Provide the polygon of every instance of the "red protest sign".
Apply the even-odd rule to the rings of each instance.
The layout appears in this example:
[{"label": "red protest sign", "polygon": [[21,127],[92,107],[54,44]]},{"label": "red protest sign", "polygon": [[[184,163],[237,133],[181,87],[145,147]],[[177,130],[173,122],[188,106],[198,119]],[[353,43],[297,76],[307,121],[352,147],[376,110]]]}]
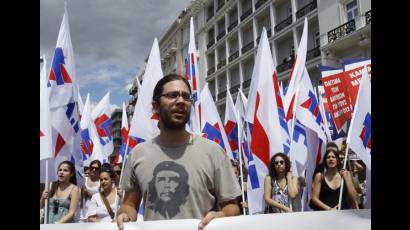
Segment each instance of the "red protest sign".
[{"label": "red protest sign", "polygon": [[345,81],[344,80],[344,74],[342,69],[322,71],[322,81],[326,96],[329,108],[330,111],[337,129],[339,132],[342,127],[351,117],[351,105]]},{"label": "red protest sign", "polygon": [[356,101],[361,78],[362,76],[362,71],[365,66],[367,66],[368,74],[369,72],[369,76],[371,79],[371,60],[363,60],[357,62],[349,63],[344,65],[344,76],[346,81],[347,87],[351,102],[353,107]]}]

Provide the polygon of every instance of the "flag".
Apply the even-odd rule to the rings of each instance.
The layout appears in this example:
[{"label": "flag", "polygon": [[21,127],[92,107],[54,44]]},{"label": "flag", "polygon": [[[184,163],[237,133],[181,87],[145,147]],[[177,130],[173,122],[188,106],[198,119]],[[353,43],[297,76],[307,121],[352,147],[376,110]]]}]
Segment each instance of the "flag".
[{"label": "flag", "polygon": [[[78,87],[75,80],[75,70],[74,55],[71,42],[68,19],[67,7],[65,5],[63,18],[59,33],[48,80],[47,86],[50,91],[50,113],[52,128],[52,142],[53,158],[50,165],[50,172],[53,176],[51,180],[56,179],[56,175],[58,164],[65,160],[69,161],[74,157],[77,171],[83,168],[82,153],[80,147],[80,138],[79,117],[77,99],[77,91]],[[80,180],[81,178],[76,177]]]},{"label": "flag", "polygon": [[368,169],[371,170],[371,88],[370,77],[365,67],[362,71],[363,75],[361,79],[357,97],[356,104],[353,114],[352,120],[350,126],[347,139],[347,146],[354,151],[365,164]]},{"label": "flag", "polygon": [[304,23],[304,27],[297,53],[291,72],[290,77],[290,81],[285,91],[285,96],[284,94],[283,100],[284,108],[286,112],[286,117],[288,124],[292,120],[294,111],[293,112],[294,106],[294,102],[296,94],[297,88],[302,78],[304,71],[306,60],[307,47],[308,25],[307,19],[305,16]]},{"label": "flag", "polygon": [[190,116],[189,125],[191,132],[199,134],[200,132],[200,105],[198,100],[199,96],[199,88],[197,63],[196,51],[195,42],[195,35],[194,31],[193,16],[190,19],[190,39],[188,47],[188,55],[186,63],[186,78],[191,86],[193,97],[193,103],[192,103]]},{"label": "flag", "polygon": [[224,129],[223,123],[222,123],[217,110],[216,106],[214,102],[210,91],[206,83],[201,93],[200,100],[199,98],[202,109],[200,115],[202,120],[201,125],[201,130],[202,136],[218,144],[228,155],[230,159],[234,159],[230,145]]},{"label": "flag", "polygon": [[110,96],[110,92],[107,92],[105,96],[101,100],[92,111],[91,116],[92,121],[98,133],[99,143],[101,147],[101,153],[103,157],[103,163],[104,159],[108,159],[109,155],[113,153],[114,146],[113,145],[112,121],[111,117]]},{"label": "flag", "polygon": [[126,107],[124,101],[123,103],[122,120],[121,125],[121,129],[122,143],[120,148],[118,152],[114,161],[114,163],[121,163],[124,161],[125,157],[131,151],[129,150],[131,149],[127,148],[127,144],[129,128],[128,121],[126,113]]},{"label": "flag", "polygon": [[69,22],[67,9],[66,4],[64,8],[64,13],[61,25],[53,58],[52,63],[49,74],[48,82],[48,86],[50,89],[50,96],[52,99],[50,102],[50,107],[53,108],[66,105],[73,101],[77,101],[77,91],[75,66],[74,57],[69,28]]},{"label": "flag", "polygon": [[51,92],[47,88],[47,74],[46,72],[47,64],[46,60],[43,55],[43,60],[44,60],[41,72],[40,73],[40,160],[41,160],[53,157],[52,144],[52,138],[50,118],[49,93]]},{"label": "flag", "polygon": [[138,94],[138,99],[136,103],[133,115],[130,126],[129,135],[128,147],[131,151],[138,143],[144,142],[146,140],[151,139],[159,134],[159,130],[157,126],[158,122],[158,115],[153,114],[152,107],[152,102],[153,90],[158,81],[163,77],[163,74],[161,65],[159,48],[157,39],[155,38],[152,46],[148,60],[143,78],[142,84]]},{"label": "flag", "polygon": [[77,90],[78,94],[78,105],[80,120],[81,120],[82,115],[84,108],[84,103],[83,103],[79,88],[78,86],[78,92]]},{"label": "flag", "polygon": [[266,33],[266,29],[263,28],[252,75],[252,79],[249,94],[248,103],[246,109],[246,121],[250,131],[250,152],[249,151],[248,170],[249,175],[248,184],[248,201],[250,214],[263,213],[265,206],[263,196],[264,179],[268,172],[268,168],[271,156],[279,152],[284,152],[283,144],[284,140],[282,135],[274,87],[273,77],[275,68]]},{"label": "flag", "polygon": [[237,117],[237,113],[234,105],[232,97],[230,93],[228,85],[227,86],[227,97],[226,101],[224,128],[227,135],[228,141],[233,155],[233,159],[238,159],[238,149],[239,145],[238,140],[238,120],[241,119]]},{"label": "flag", "polygon": [[238,92],[235,104],[235,110],[239,112],[239,116],[237,121],[238,123],[238,127],[242,127],[243,131],[243,134],[241,134],[241,140],[242,154],[242,158],[244,162],[244,166],[248,169],[248,162],[249,152],[247,143],[246,132],[247,128],[242,124],[245,124],[245,112],[247,101],[248,101],[246,97],[243,93],[241,89],[239,89]]}]

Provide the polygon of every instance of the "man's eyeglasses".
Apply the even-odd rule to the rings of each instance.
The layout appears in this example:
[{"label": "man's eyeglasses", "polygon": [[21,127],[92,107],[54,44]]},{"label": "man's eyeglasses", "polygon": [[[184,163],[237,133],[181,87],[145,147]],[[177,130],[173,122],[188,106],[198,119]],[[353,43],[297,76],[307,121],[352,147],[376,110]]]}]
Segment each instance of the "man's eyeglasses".
[{"label": "man's eyeglasses", "polygon": [[53,214],[57,214],[59,206],[59,201],[57,200],[53,200]]},{"label": "man's eyeglasses", "polygon": [[118,175],[122,174],[121,173],[121,170],[117,170],[114,172]]},{"label": "man's eyeglasses", "polygon": [[96,170],[100,170],[100,168],[98,167],[90,167],[90,171]]},{"label": "man's eyeglasses", "polygon": [[276,165],[280,164],[283,165],[284,164],[284,160],[279,160],[281,161],[274,161],[275,166]]},{"label": "man's eyeglasses", "polygon": [[163,96],[171,100],[177,100],[177,98],[182,97],[184,101],[191,102],[193,98],[193,96],[189,93],[181,91],[173,91],[159,95],[162,96]]}]

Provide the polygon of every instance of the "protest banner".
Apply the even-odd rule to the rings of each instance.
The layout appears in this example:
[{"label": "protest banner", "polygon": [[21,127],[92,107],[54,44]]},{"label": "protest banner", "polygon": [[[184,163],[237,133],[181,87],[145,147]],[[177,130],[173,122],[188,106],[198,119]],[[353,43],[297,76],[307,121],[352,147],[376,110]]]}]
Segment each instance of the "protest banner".
[{"label": "protest banner", "polygon": [[371,80],[371,60],[362,58],[358,59],[354,59],[349,59],[343,60],[344,72],[344,74],[346,82],[347,89],[349,94],[351,103],[353,107],[356,101],[358,91],[362,74],[362,70],[365,66],[367,67],[367,71],[370,78]]}]

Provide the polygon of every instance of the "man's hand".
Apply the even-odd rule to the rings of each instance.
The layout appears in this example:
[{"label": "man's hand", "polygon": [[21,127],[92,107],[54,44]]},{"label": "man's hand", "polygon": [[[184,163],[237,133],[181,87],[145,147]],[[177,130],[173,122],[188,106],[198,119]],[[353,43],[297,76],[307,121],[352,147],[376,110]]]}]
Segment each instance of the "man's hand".
[{"label": "man's hand", "polygon": [[119,230],[123,230],[124,228],[124,224],[125,222],[129,222],[130,220],[129,216],[125,213],[122,213],[118,215],[117,218],[117,225]]},{"label": "man's hand", "polygon": [[207,213],[205,217],[201,220],[198,226],[198,230],[199,228],[200,230],[204,228],[210,221],[216,218],[222,217],[224,213],[220,212],[211,211]]}]

